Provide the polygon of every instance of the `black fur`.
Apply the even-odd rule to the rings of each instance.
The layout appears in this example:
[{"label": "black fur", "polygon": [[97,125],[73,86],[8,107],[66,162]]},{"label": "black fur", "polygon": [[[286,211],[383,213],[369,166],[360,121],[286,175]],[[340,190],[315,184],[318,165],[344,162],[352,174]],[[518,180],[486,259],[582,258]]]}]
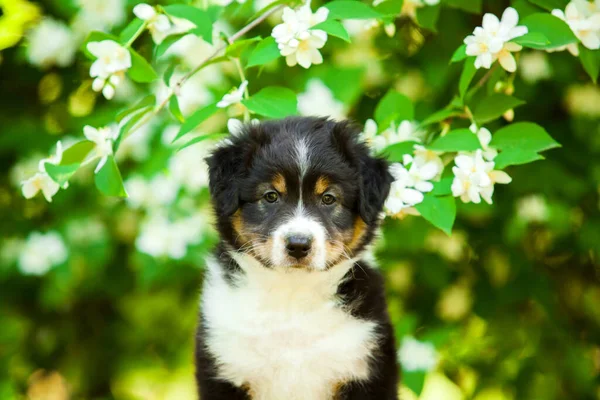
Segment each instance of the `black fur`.
[{"label": "black fur", "polygon": [[[365,227],[360,239],[352,244],[353,255],[359,255],[372,240],[377,230],[381,211],[392,181],[385,160],[371,156],[367,147],[358,140],[359,129],[347,122],[336,122],[321,118],[290,118],[246,126],[241,134],[231,138],[232,143],[219,147],[208,160],[211,194],[221,240],[216,252],[224,277],[234,286],[234,277],[244,272],[227,252],[241,250],[245,244],[234,225],[234,217],[243,221],[245,232],[256,241],[265,240],[281,221],[292,214],[301,196],[306,211],[323,226],[331,237],[345,237],[354,232],[357,218],[363,219]],[[342,301],[341,307],[354,317],[377,322],[379,337],[378,348],[373,352],[370,363],[370,380],[345,383],[335,398],[356,400],[377,399],[388,400],[396,398],[398,374],[393,330],[388,317],[382,275],[362,260],[352,268],[340,283],[337,294]],[[196,377],[201,400],[250,399],[246,391],[219,378],[216,357],[206,347],[204,340],[206,328],[201,315],[196,348]],[[263,200],[264,186],[277,174],[282,175],[289,184],[276,203],[268,204]],[[339,201],[330,206],[325,206],[314,192],[317,180],[324,175],[332,184],[333,192]],[[299,181],[300,167],[295,153],[298,142],[303,140],[308,142],[309,160],[303,179]],[[264,255],[253,254],[266,268],[274,267]]]}]

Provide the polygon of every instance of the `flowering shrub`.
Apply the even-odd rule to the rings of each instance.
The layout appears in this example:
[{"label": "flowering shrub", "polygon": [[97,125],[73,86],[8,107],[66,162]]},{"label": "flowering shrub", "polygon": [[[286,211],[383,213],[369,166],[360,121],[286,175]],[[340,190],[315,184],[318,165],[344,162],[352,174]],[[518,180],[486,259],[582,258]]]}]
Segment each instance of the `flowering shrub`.
[{"label": "flowering shrub", "polygon": [[[132,325],[139,321],[127,288],[191,282],[186,306],[193,316],[197,269],[214,240],[208,208],[207,171],[202,159],[224,139],[239,132],[243,123],[295,115],[327,116],[336,119],[351,118],[364,126],[361,136],[374,153],[387,157],[394,180],[385,207],[382,244],[377,250],[391,286],[392,317],[397,328],[406,389],[433,398],[427,387],[451,380],[466,399],[491,390],[488,398],[572,398],[600,389],[584,378],[566,378],[546,397],[548,376],[565,376],[559,368],[539,375],[527,370],[533,350],[517,340],[521,353],[487,342],[486,329],[495,340],[503,336],[489,316],[493,308],[513,301],[509,292],[483,306],[472,300],[494,287],[499,290],[512,278],[525,285],[536,279],[530,264],[543,258],[560,264],[548,252],[554,240],[587,226],[583,215],[598,219],[589,199],[598,194],[598,165],[585,151],[597,151],[600,93],[594,84],[600,72],[600,3],[586,0],[519,0],[503,2],[476,0],[341,0],[329,2],[215,0],[188,4],[173,2],[127,4],[122,0],[81,0],[67,6],[57,1],[43,8],[21,0],[17,13],[12,2],[0,2],[0,56],[5,98],[21,92],[4,77],[18,76],[23,63],[34,78],[37,116],[20,99],[15,106],[24,119],[3,111],[0,121],[8,136],[17,137],[21,131],[46,131],[61,140],[13,140],[5,147],[17,150],[0,197],[13,199],[17,192],[30,201],[14,200],[27,223],[7,216],[7,239],[2,243],[0,284],[44,276],[36,292],[47,311],[68,312],[82,300],[105,296]],[[131,388],[136,377],[125,368],[111,371],[97,385],[85,377],[72,391],[83,395],[148,396]],[[588,141],[568,161],[590,161],[591,190],[573,174],[562,171],[550,151],[573,141],[570,129]],[[21,386],[0,382],[0,394],[21,392],[34,365],[56,370],[62,367],[47,360],[39,365],[32,359],[18,359],[13,373]],[[577,244],[583,265],[596,263],[600,222],[587,228],[587,237]],[[462,270],[461,264],[477,258],[471,245],[479,236],[488,238],[484,259],[485,285],[473,270]],[[563,289],[577,294],[588,307],[598,299],[599,286],[584,291],[585,278]],[[478,367],[492,359],[478,352],[492,349],[505,355],[512,365]],[[77,285],[96,280],[108,287],[113,277],[123,285],[101,295],[101,285],[81,288]],[[428,289],[413,296],[422,306],[412,304],[406,294],[414,279]],[[527,254],[515,255],[496,245],[501,241],[511,246],[524,241]],[[461,332],[479,342],[461,353],[460,339],[449,340]],[[597,354],[600,350],[583,341],[569,355]],[[549,289],[534,288],[542,307],[551,303]],[[0,322],[22,326],[17,313],[0,314]],[[565,190],[568,206],[544,196]],[[529,272],[508,271],[512,256]],[[426,251],[417,268],[403,258],[417,257],[417,250]],[[46,327],[52,336],[49,353],[57,351],[57,330]],[[546,236],[530,236],[529,226],[544,226]],[[188,333],[194,320],[171,324]],[[122,278],[112,264],[131,266]],[[29,390],[46,382],[39,376],[28,383]],[[536,381],[534,388],[521,389],[520,380]],[[598,323],[598,311],[589,311],[589,319]],[[440,299],[434,305],[427,297],[429,291]],[[89,190],[92,180],[102,195]],[[572,118],[560,117],[564,106]],[[9,304],[17,310],[21,298]],[[168,304],[177,304],[171,293]]]}]

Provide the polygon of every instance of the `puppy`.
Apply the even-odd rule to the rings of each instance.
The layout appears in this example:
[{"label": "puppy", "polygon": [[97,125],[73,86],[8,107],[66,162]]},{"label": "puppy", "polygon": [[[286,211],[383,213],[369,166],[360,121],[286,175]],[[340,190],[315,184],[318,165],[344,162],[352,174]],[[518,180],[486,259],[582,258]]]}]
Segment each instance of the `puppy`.
[{"label": "puppy", "polygon": [[398,374],[393,330],[387,313],[382,276],[369,260],[367,248],[378,229],[381,211],[392,181],[385,160],[370,156],[368,148],[358,140],[358,130],[348,123],[315,118],[288,118],[247,126],[227,144],[219,147],[208,159],[211,194],[221,240],[214,256],[207,263],[196,346],[196,377],[201,400],[255,400],[396,399]]}]

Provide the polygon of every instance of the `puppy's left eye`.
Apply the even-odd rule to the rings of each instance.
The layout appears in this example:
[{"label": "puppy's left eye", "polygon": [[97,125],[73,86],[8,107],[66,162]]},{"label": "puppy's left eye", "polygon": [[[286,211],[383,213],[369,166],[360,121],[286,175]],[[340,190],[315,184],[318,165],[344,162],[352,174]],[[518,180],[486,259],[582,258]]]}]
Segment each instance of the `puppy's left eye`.
[{"label": "puppy's left eye", "polygon": [[334,203],[335,203],[336,199],[333,195],[330,194],[326,194],[322,196],[322,203],[326,205],[330,205]]}]

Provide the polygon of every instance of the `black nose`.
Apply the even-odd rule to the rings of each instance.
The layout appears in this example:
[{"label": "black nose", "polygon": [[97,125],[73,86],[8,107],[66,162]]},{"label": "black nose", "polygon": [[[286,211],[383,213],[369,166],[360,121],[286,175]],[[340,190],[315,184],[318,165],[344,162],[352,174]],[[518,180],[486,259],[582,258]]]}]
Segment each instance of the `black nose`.
[{"label": "black nose", "polygon": [[308,255],[309,251],[310,251],[312,239],[310,237],[301,235],[294,235],[287,238],[286,244],[286,248],[289,255],[297,259],[300,259]]}]

